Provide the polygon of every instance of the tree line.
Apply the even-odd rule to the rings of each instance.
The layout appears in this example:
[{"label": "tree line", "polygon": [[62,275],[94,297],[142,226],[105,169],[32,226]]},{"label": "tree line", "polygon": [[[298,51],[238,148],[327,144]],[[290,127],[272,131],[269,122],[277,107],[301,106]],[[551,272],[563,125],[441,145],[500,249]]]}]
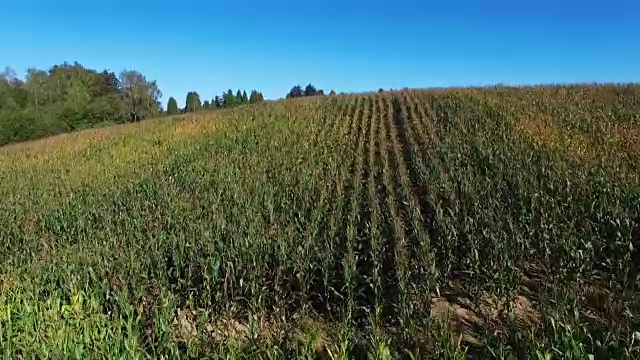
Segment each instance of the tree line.
[{"label": "tree line", "polygon": [[9,68],[0,73],[0,146],[9,143],[35,139],[81,129],[140,120],[148,118],[202,110],[233,107],[239,105],[259,102],[264,100],[263,94],[253,89],[249,96],[246,91],[238,91],[235,95],[231,90],[211,100],[202,102],[197,92],[188,92],[184,108],[179,109],[176,101],[173,97],[169,99],[166,112],[162,107],[160,100],[162,94],[155,80],[150,80],[138,71],[126,69],[117,74],[108,70],[99,71],[87,68],[75,61],[72,65],[66,62],[44,70],[30,68],[23,79],[19,78],[13,70]]},{"label": "tree line", "polygon": [[56,65],[47,70],[29,69],[24,79],[18,78],[13,70],[6,68],[0,75],[0,145],[12,142],[28,140],[94,126],[112,123],[121,123],[129,120],[157,116],[162,113],[162,108],[159,100],[162,94],[156,82],[148,79],[142,73],[132,70],[123,70],[117,75],[113,72],[106,70],[101,72],[86,68],[76,62]]},{"label": "tree line", "polygon": [[170,115],[193,112],[204,110],[209,110],[226,108],[230,108],[241,105],[247,104],[251,104],[264,101],[264,95],[256,90],[252,90],[249,96],[246,91],[237,90],[234,96],[233,90],[229,89],[228,91],[218,96],[215,96],[211,101],[207,100],[202,101],[199,94],[194,91],[188,93],[185,100],[185,105],[183,108],[179,108],[178,102],[174,97],[170,97],[167,104],[167,114]]},{"label": "tree line", "polygon": [[[162,94],[155,80],[151,80],[138,71],[126,69],[117,74],[108,70],[99,71],[87,68],[76,62],[72,64],[66,62],[44,70],[30,68],[23,80],[9,67],[0,73],[0,146],[9,143],[35,139],[81,129],[140,120],[163,115],[173,115],[198,111],[227,108],[264,101],[264,95],[255,89],[250,92],[238,90],[234,93],[231,89],[209,100],[202,101],[200,95],[195,90],[188,93],[184,103],[184,107],[180,108],[174,96],[169,98],[166,111],[162,107],[160,100]],[[300,85],[294,86],[286,97],[291,98],[324,95],[324,91],[310,84],[303,89]],[[330,95],[335,95],[335,91],[331,91]]]},{"label": "tree line", "polygon": [[[289,92],[286,97],[287,99],[294,98],[314,96],[325,96],[323,89],[317,89],[313,84],[308,84],[304,89],[299,85],[295,85]],[[329,95],[334,96],[337,94],[332,90]]]}]

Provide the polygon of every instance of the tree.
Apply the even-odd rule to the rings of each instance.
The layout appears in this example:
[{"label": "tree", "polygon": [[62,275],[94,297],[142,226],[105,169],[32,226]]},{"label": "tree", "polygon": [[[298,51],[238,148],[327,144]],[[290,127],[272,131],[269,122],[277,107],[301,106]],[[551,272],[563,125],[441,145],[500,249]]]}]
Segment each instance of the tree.
[{"label": "tree", "polygon": [[187,94],[185,108],[185,112],[194,112],[200,110],[202,106],[200,98],[197,92],[193,91],[192,91]]},{"label": "tree", "polygon": [[236,104],[239,105],[243,103],[243,99],[242,92],[239,90],[238,89],[235,96],[236,102]]},{"label": "tree", "polygon": [[15,71],[11,68],[7,66],[4,71],[0,74],[0,81],[3,81],[10,85],[16,85],[16,82],[20,82]]},{"label": "tree", "polygon": [[178,105],[176,100],[174,97],[170,97],[167,104],[167,114],[170,115],[175,115],[179,113]]},{"label": "tree", "polygon": [[225,108],[232,107],[236,105],[236,99],[234,95],[233,96],[233,92],[230,88],[227,93],[223,95],[224,106]]},{"label": "tree", "polygon": [[214,104],[216,108],[222,108],[224,106],[223,97],[217,96],[216,95],[214,101],[213,99],[213,104]]},{"label": "tree", "polygon": [[101,76],[97,79],[98,93],[94,93],[95,96],[118,93],[120,85],[120,81],[115,73],[105,70],[99,75]]},{"label": "tree", "polygon": [[136,71],[124,70],[118,75],[108,70],[99,71],[87,68],[76,62],[71,64],[65,63],[51,66],[48,70],[29,69],[24,80],[18,78],[9,68],[0,74],[0,145],[10,142],[26,140],[94,126],[100,123],[120,123],[128,119],[135,120],[151,116],[156,116],[162,112],[160,101],[161,93],[155,81],[150,81],[142,74]]},{"label": "tree", "polygon": [[323,90],[319,89],[321,90],[317,90],[316,95],[320,96],[324,96],[325,95]]},{"label": "tree", "polygon": [[247,103],[249,103],[249,98],[248,98],[246,90],[244,92],[243,90],[242,97],[242,102],[246,104]]},{"label": "tree", "polygon": [[329,96],[336,96],[336,92],[333,90],[331,90],[329,94]]},{"label": "tree", "polygon": [[162,95],[155,81],[147,81],[146,77],[137,71],[129,70],[123,70],[120,75],[120,84],[125,103],[132,114],[133,113],[142,118],[149,116],[155,116],[159,113],[160,107],[159,99]]},{"label": "tree", "polygon": [[253,104],[258,102],[263,101],[262,95],[256,90],[252,90],[250,95],[249,102],[249,103]]},{"label": "tree", "polygon": [[210,102],[207,100],[204,101],[202,106],[203,110],[210,110],[211,106],[210,107]]},{"label": "tree", "polygon": [[317,90],[312,84],[308,84],[305,89],[304,92],[304,96],[315,96],[317,92]]},{"label": "tree", "polygon": [[[39,112],[41,106],[45,104],[48,100],[46,96],[48,76],[47,72],[33,68],[27,69],[26,81],[24,87],[29,94],[29,103],[34,105],[36,112]],[[82,89],[77,86],[73,89],[68,89],[67,93],[68,97],[82,97]],[[76,100],[80,101],[87,100],[83,98]]]},{"label": "tree", "polygon": [[287,95],[286,99],[292,98],[296,98],[304,96],[304,94],[300,85],[297,85],[293,87]]}]

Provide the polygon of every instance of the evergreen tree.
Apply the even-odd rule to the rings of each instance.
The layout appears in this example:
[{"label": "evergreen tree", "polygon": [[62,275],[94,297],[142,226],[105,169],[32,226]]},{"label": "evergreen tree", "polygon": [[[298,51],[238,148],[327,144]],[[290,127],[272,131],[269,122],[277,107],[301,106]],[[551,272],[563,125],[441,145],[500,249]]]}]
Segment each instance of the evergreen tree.
[{"label": "evergreen tree", "polygon": [[236,105],[236,100],[232,90],[230,88],[227,93],[224,96],[223,94],[224,107],[227,108],[232,107]]},{"label": "evergreen tree", "polygon": [[203,110],[210,110],[211,107],[210,104],[209,100],[206,100],[204,101],[202,106]]},{"label": "evergreen tree", "polygon": [[192,92],[188,92],[186,98],[185,103],[184,112],[188,112],[191,110],[190,105],[191,104],[193,103],[193,96]]},{"label": "evergreen tree", "polygon": [[312,84],[308,84],[305,89],[304,92],[304,96],[315,96],[317,92],[317,90]]},{"label": "evergreen tree", "polygon": [[297,85],[293,87],[287,95],[286,98],[295,98],[302,97],[304,94],[302,89],[301,86]]},{"label": "evergreen tree", "polygon": [[250,95],[249,102],[250,103],[252,104],[261,101],[259,96],[260,96],[257,90],[252,90]]},{"label": "evergreen tree", "polygon": [[235,98],[236,98],[236,103],[237,105],[241,105],[243,103],[243,99],[242,92],[239,90],[237,90]]},{"label": "evergreen tree", "polygon": [[223,103],[222,97],[216,95],[213,101],[213,105],[214,104],[216,108],[222,108],[224,104]]},{"label": "evergreen tree", "polygon": [[202,107],[201,101],[199,96],[197,92],[193,91],[187,94],[186,102],[185,107],[185,112],[192,112],[199,111]]},{"label": "evergreen tree", "polygon": [[170,115],[174,115],[179,113],[179,111],[176,99],[174,97],[170,97],[167,104],[167,114]]},{"label": "evergreen tree", "polygon": [[242,102],[246,104],[247,103],[249,103],[249,98],[248,98],[246,90],[244,92],[243,90],[242,97]]}]

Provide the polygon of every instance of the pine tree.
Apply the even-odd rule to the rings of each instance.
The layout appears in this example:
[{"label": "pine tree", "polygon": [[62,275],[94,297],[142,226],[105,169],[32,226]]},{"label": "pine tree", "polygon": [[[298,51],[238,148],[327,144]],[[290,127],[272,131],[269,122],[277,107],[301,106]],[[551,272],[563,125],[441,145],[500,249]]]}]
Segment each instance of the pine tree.
[{"label": "pine tree", "polygon": [[246,90],[244,92],[243,90],[242,97],[242,102],[246,104],[247,103],[249,103],[249,101]]},{"label": "pine tree", "polygon": [[260,98],[260,93],[256,90],[252,90],[250,95],[249,102],[250,103],[252,104],[255,103],[262,101]]},{"label": "pine tree", "polygon": [[193,96],[192,92],[188,92],[186,97],[184,109],[184,112],[189,112],[190,110],[190,105],[193,101]]},{"label": "pine tree", "polygon": [[170,97],[167,104],[167,114],[170,115],[174,115],[179,113],[178,105],[177,102],[174,97]]},{"label": "pine tree", "polygon": [[236,100],[232,90],[230,88],[227,93],[224,96],[223,94],[224,100],[224,106],[225,108],[232,107],[236,105]]},{"label": "pine tree", "polygon": [[317,90],[312,84],[308,84],[305,89],[304,92],[304,96],[314,96],[317,94]]},{"label": "pine tree", "polygon": [[210,104],[209,100],[206,100],[204,101],[202,106],[203,110],[210,110],[211,107]]},{"label": "pine tree", "polygon": [[241,105],[243,102],[242,92],[239,90],[237,90],[235,97],[237,106],[238,105]]},{"label": "pine tree", "polygon": [[287,98],[296,98],[304,96],[303,90],[302,90],[301,86],[297,85],[293,87],[287,96]]}]

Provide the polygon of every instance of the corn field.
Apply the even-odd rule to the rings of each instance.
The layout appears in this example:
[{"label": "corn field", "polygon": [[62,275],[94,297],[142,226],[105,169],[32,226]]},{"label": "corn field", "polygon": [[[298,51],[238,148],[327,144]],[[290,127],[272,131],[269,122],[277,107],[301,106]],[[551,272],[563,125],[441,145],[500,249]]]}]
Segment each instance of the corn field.
[{"label": "corn field", "polygon": [[86,131],[0,148],[0,351],[5,358],[172,358],[465,359],[470,358],[595,359],[640,358],[640,86],[623,84],[399,91],[289,100]]}]

